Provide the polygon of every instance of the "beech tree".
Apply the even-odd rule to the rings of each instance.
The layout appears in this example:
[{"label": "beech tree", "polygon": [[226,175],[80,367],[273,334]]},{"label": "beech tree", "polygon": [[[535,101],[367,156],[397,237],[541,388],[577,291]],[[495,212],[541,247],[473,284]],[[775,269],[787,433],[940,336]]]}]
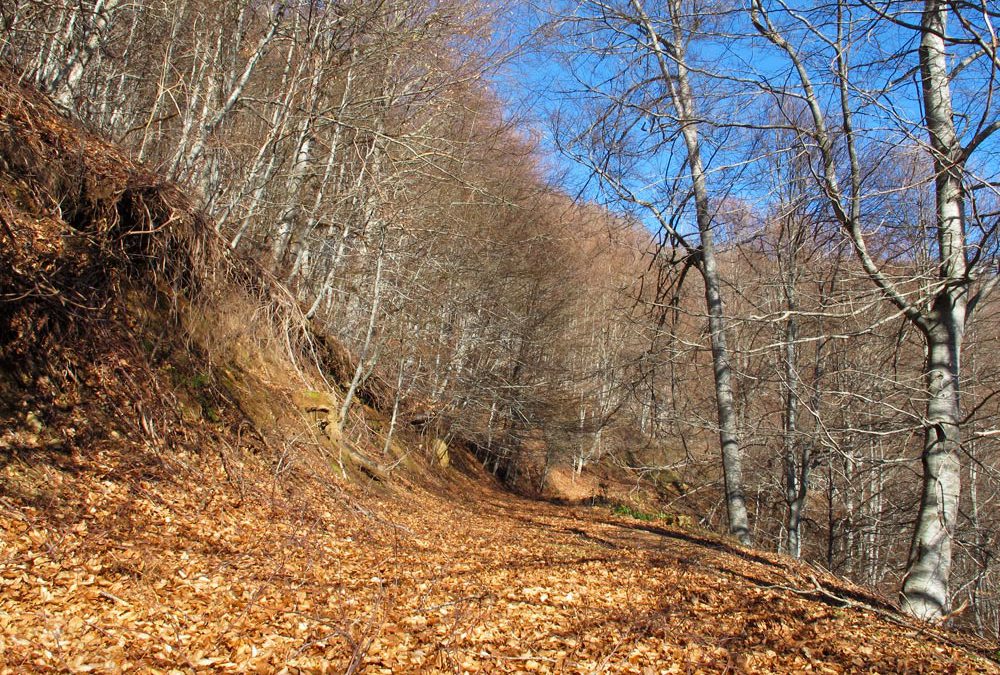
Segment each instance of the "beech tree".
[{"label": "beech tree", "polygon": [[570,43],[586,57],[568,56],[582,88],[578,105],[584,112],[561,116],[556,132],[564,152],[593,171],[603,188],[627,208],[637,209],[654,222],[664,236],[664,255],[674,255],[679,268],[696,270],[703,282],[713,368],[718,427],[729,529],[743,544],[751,544],[752,538],[746,502],[732,366],[717,244],[713,184],[720,179],[718,169],[711,177],[702,148],[713,126],[706,121],[706,97],[697,91],[700,68],[690,66],[690,49],[697,40],[697,20],[679,0],[657,3],[657,13],[649,12],[640,0],[625,2],[585,2],[556,20]]},{"label": "beech tree", "polygon": [[[978,190],[995,191],[991,168],[975,164],[974,157],[1000,127],[1000,117],[990,92],[999,63],[990,33],[992,18],[987,6],[956,5],[942,0],[926,0],[918,14],[901,3],[876,4],[839,2],[821,11],[754,1],[749,12],[755,29],[788,61],[796,84],[780,92],[801,99],[811,112],[809,126],[795,125],[799,142],[817,149],[816,173],[820,187],[866,275],[892,305],[920,332],[926,345],[923,468],[922,494],[902,594],[905,610],[924,619],[937,619],[951,611],[949,580],[960,493],[961,423],[960,387],[962,345],[970,316],[996,285],[995,254],[996,218],[984,218],[976,207]],[[923,225],[928,236],[921,241],[932,264],[906,280],[898,278],[872,252],[870,242],[880,225],[879,216],[869,210],[871,171],[862,158],[894,138],[921,148],[935,195],[934,221]],[[920,100],[912,100],[907,86],[912,75],[919,81]],[[809,53],[798,46],[806,38],[816,48]],[[916,52],[904,48],[912,38],[920,44]],[[818,67],[818,59],[829,57],[832,68]],[[772,92],[774,78],[767,78],[762,87]],[[884,132],[881,125],[891,122],[898,131]],[[836,97],[833,109],[827,106],[828,91]],[[887,66],[880,70],[870,66],[873,58]],[[879,41],[867,39],[878,32]]]}]

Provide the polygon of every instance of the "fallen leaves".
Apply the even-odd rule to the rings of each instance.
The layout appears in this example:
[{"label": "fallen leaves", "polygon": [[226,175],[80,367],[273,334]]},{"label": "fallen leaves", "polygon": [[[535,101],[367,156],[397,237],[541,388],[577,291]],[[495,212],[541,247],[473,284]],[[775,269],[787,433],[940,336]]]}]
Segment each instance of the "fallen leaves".
[{"label": "fallen leaves", "polygon": [[222,468],[205,458],[185,457],[185,464],[198,467],[203,479],[128,480],[119,469],[128,459],[103,451],[73,476],[62,475],[51,483],[58,492],[47,510],[5,499],[0,517],[0,646],[5,674],[35,671],[196,673],[483,672],[561,673],[780,672],[989,672],[992,664],[967,652],[903,630],[857,608],[835,608],[781,588],[807,585],[792,567],[670,536],[670,531],[649,532],[598,511],[570,510],[521,500],[463,478],[465,499],[445,498],[418,488],[394,495],[372,496],[350,487],[335,500],[321,484],[269,485],[247,500],[231,493]]}]

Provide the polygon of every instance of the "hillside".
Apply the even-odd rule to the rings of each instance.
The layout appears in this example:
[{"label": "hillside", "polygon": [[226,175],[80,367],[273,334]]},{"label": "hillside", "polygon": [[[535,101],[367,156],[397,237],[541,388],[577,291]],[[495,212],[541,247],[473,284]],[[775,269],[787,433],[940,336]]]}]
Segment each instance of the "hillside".
[{"label": "hillside", "polygon": [[782,557],[750,551],[697,529],[613,515],[607,508],[562,507],[509,494],[463,447],[448,447],[425,429],[410,427],[383,445],[389,410],[371,388],[350,440],[333,431],[352,357],[316,331],[263,271],[220,254],[212,229],[179,190],[56,112],[46,99],[4,74],[0,82],[2,241],[0,276],[0,672],[827,672],[997,672],[996,645],[907,620],[889,603],[845,581]]}]

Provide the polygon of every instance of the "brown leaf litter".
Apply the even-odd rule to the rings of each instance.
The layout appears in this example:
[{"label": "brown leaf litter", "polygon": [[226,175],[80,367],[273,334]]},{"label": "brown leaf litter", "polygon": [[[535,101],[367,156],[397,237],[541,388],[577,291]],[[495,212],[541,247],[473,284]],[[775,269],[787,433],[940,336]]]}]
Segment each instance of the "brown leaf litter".
[{"label": "brown leaf litter", "polygon": [[[380,495],[303,476],[293,482],[252,468],[254,491],[238,490],[213,454],[165,457],[162,472],[140,476],[129,470],[131,459],[108,447],[55,464],[28,456],[6,459],[0,508],[0,672],[360,672],[541,672],[579,673],[818,672],[996,672],[996,665],[945,633],[899,619],[860,589],[779,557],[746,550],[702,533],[612,517],[603,509],[561,507],[515,498],[484,481],[457,474],[443,492],[410,485]],[[44,500],[10,488],[44,484]]]}]

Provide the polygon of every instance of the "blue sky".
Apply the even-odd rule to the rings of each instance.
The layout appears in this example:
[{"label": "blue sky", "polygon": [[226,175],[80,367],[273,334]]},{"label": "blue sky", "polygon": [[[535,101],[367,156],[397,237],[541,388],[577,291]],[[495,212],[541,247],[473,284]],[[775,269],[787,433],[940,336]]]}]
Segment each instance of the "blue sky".
[{"label": "blue sky", "polygon": [[[861,147],[871,161],[884,161],[890,172],[900,152],[926,143],[926,132],[919,126],[922,117],[919,78],[906,70],[916,64],[915,33],[884,22],[855,23],[856,48],[850,54],[859,75],[851,98]],[[552,138],[552,116],[557,112],[572,115],[583,112],[580,84],[565,65],[566,48],[555,47],[545,51],[527,49],[498,74],[493,82],[502,97],[508,101],[512,115],[523,116],[538,133],[552,171],[568,194],[604,202],[590,171],[558,152]],[[703,126],[705,160],[713,174],[715,194],[724,191],[764,213],[773,199],[765,162],[749,159],[764,154],[759,147],[747,153],[750,132],[732,127],[725,132]],[[722,37],[703,39],[691,48],[691,56],[707,68],[795,90],[798,84],[783,54],[759,37]],[[662,145],[643,123],[629,140],[650,153],[631,164],[630,188],[666,206],[675,194],[669,189],[670,179],[682,173],[683,151],[671,156],[671,145]],[[790,15],[775,14],[775,21],[783,21],[788,38],[809,56],[808,65],[822,98],[829,106],[830,124],[839,124],[837,91],[831,84],[832,50],[803,29],[803,24]],[[959,124],[966,124],[965,139],[970,138],[975,122],[984,111],[995,118],[1000,110],[996,100],[988,102],[976,90],[963,88],[966,78],[975,85],[984,80],[985,63],[979,62],[956,79],[954,95]],[[724,100],[711,114],[735,126],[765,112],[774,97],[742,93]],[[512,9],[509,21],[503,28],[510,41],[523,40],[546,17],[536,9],[520,5]],[[985,177],[995,180],[1000,172],[1000,135],[974,154],[970,167]],[[606,90],[611,84],[606,76],[621,64],[599,62],[595,56],[575,56],[577,72]],[[869,184],[879,208],[894,208],[877,193],[886,189],[888,171],[882,171]],[[745,14],[736,13],[726,28],[736,34],[748,36],[754,33]],[[702,77],[696,86],[721,88],[734,85],[718,78]],[[690,213],[681,216],[682,228],[692,229]],[[898,77],[899,81],[884,93],[878,87]],[[902,55],[887,68],[884,60],[898,51]],[[818,11],[812,3],[800,3],[804,12]],[[641,218],[652,231],[657,227],[648,215]],[[831,38],[835,24],[827,22],[825,32]],[[953,47],[953,64],[962,53],[961,48]],[[618,85],[637,73],[627,72]],[[649,0],[647,7],[652,14],[656,5]]]},{"label": "blue sky", "polygon": [[511,45],[525,45],[516,57],[494,77],[493,83],[500,95],[507,103],[510,114],[526,120],[538,135],[541,147],[550,168],[550,177],[561,185],[568,193],[575,194],[589,182],[590,172],[564,156],[555,146],[551,127],[552,115],[562,106],[568,105],[568,97],[577,84],[559,60],[532,45],[532,32],[548,18],[542,11],[525,3],[517,3],[510,10],[509,23],[502,27],[503,39]]}]

